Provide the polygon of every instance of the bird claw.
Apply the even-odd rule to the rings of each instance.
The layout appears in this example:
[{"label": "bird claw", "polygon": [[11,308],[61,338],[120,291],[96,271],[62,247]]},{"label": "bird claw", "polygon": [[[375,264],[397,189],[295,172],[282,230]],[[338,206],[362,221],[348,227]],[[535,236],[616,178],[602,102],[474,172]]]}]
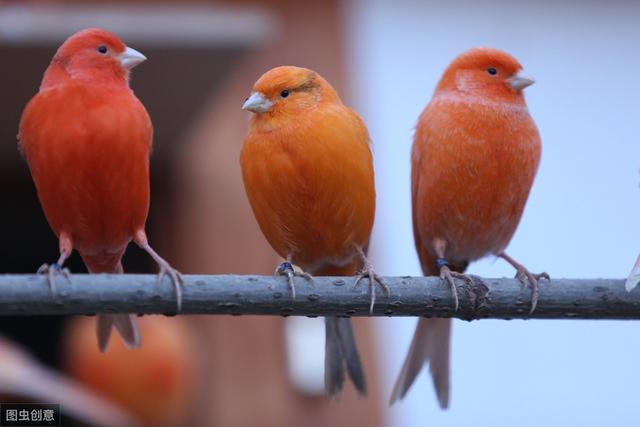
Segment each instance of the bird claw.
[{"label": "bird claw", "polygon": [[550,277],[548,273],[544,272],[535,274],[528,271],[525,267],[521,266],[520,268],[516,268],[516,273],[515,278],[517,278],[524,287],[531,287],[532,289],[531,308],[528,314],[532,314],[537,306],[539,295],[539,281],[543,279],[550,281]]},{"label": "bird claw", "polygon": [[443,265],[440,269],[440,279],[444,281],[449,285],[451,292],[452,297],[454,301],[454,312],[457,312],[459,308],[459,300],[457,290],[454,279],[455,278],[463,280],[467,285],[472,286],[474,285],[473,279],[465,274],[453,271],[446,265]]},{"label": "bird claw", "polygon": [[353,287],[354,289],[358,286],[360,281],[366,277],[369,279],[369,286],[370,300],[369,315],[372,315],[376,299],[375,288],[375,282],[381,287],[388,298],[390,297],[390,291],[389,287],[382,279],[373,269],[371,265],[366,265],[356,276]]},{"label": "bird claw", "polygon": [[36,274],[47,274],[47,280],[50,288],[53,295],[56,295],[55,278],[58,275],[63,275],[66,279],[70,281],[70,271],[67,267],[62,267],[57,263],[47,264],[45,263],[40,266],[36,272]]},{"label": "bird claw", "polygon": [[184,279],[181,273],[172,267],[165,261],[158,263],[159,269],[160,270],[157,276],[157,281],[158,286],[166,275],[171,281],[175,291],[177,306],[177,313],[180,313],[182,306],[182,286],[184,286]]},{"label": "bird claw", "polygon": [[287,281],[292,297],[291,303],[295,302],[296,296],[295,288],[294,277],[302,277],[309,281],[312,286],[314,286],[313,277],[308,273],[302,270],[299,266],[295,265],[288,261],[286,261],[279,264],[276,268],[274,274],[287,277]]}]

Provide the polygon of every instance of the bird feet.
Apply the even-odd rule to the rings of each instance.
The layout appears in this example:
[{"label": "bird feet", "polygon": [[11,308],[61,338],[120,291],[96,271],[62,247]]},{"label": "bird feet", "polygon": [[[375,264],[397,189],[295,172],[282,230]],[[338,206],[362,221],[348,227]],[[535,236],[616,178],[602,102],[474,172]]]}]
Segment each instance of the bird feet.
[{"label": "bird feet", "polygon": [[376,299],[375,286],[376,283],[381,287],[388,298],[390,297],[390,291],[389,287],[382,279],[374,270],[372,266],[369,262],[365,260],[364,267],[360,270],[356,276],[353,288],[355,288],[358,286],[360,281],[366,277],[369,282],[370,304],[369,311],[369,315],[372,315]]},{"label": "bird feet", "polygon": [[536,308],[539,296],[539,282],[542,278],[550,282],[550,276],[545,272],[540,273],[536,274],[529,272],[524,266],[520,266],[520,268],[516,268],[516,273],[515,277],[519,280],[524,287],[531,287],[532,290],[531,307],[529,314],[532,314]]},{"label": "bird feet", "polygon": [[171,281],[175,291],[177,309],[177,313],[180,313],[182,305],[182,288],[184,285],[184,279],[181,273],[170,265],[167,261],[159,257],[156,261],[159,268],[159,272],[157,278],[157,283],[160,284],[165,276],[169,278]]},{"label": "bird feet", "polygon": [[142,249],[149,254],[159,267],[157,283],[160,284],[165,276],[169,277],[175,290],[177,313],[180,313],[182,305],[182,286],[184,286],[184,279],[180,272],[175,269],[152,248],[149,244],[146,234],[143,230],[139,230],[134,235],[134,242]]},{"label": "bird feet", "polygon": [[531,308],[528,314],[532,314],[536,308],[539,296],[539,282],[542,278],[550,282],[550,276],[545,272],[537,274],[534,274],[528,271],[528,269],[505,253],[502,253],[498,256],[505,260],[516,269],[516,273],[515,277],[520,281],[523,286],[527,287],[531,287],[532,291],[531,304]]},{"label": "bird feet", "polygon": [[296,295],[295,288],[294,277],[302,277],[311,282],[313,286],[313,277],[308,273],[304,271],[298,266],[293,264],[289,261],[285,261],[278,265],[275,270],[274,274],[287,277],[288,286],[291,292],[292,299],[292,303],[295,302]]},{"label": "bird feet", "polygon": [[358,285],[360,281],[366,277],[369,282],[369,288],[370,300],[369,315],[373,315],[373,310],[376,298],[375,289],[375,282],[381,287],[388,298],[390,297],[390,288],[374,270],[372,265],[369,261],[362,247],[355,245],[356,250],[361,259],[363,267],[356,276],[353,288],[355,289]]},{"label": "bird feet", "polygon": [[475,285],[472,278],[465,274],[454,271],[451,270],[447,261],[441,257],[436,260],[436,264],[440,271],[440,279],[444,281],[449,285],[452,297],[454,301],[454,311],[457,312],[459,308],[459,300],[457,290],[455,284],[454,278],[460,279],[471,286]]},{"label": "bird feet", "polygon": [[47,264],[45,263],[40,266],[35,274],[47,274],[48,283],[52,293],[54,296],[56,293],[55,280],[56,276],[62,275],[63,276],[70,280],[70,272],[68,268],[64,268],[58,263]]}]

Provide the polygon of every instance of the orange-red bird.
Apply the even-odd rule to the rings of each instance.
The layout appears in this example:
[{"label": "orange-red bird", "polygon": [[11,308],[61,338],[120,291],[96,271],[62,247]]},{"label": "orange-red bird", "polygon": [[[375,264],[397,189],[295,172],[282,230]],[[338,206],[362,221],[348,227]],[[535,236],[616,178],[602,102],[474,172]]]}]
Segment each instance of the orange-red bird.
[{"label": "orange-red bird", "polygon": [[[90,273],[122,273],[121,259],[128,243],[132,240],[152,256],[160,268],[160,278],[167,274],[175,285],[179,311],[181,276],[149,246],[144,228],[149,206],[149,161],[153,128],[147,111],[129,87],[129,70],[147,59],[139,52],[126,46],[115,34],[99,29],[88,29],[75,34],[65,41],[56,53],[44,75],[39,91],[26,106],[20,123],[19,144],[29,166],[45,216],[59,240],[60,256],[58,262],[46,267],[53,291],[54,275],[60,272],[65,261],[75,247]],[[130,348],[141,345],[133,315],[116,314],[97,316],[97,331],[99,347],[105,351],[113,325]]]},{"label": "orange-red bird", "polygon": [[[325,79],[310,69],[286,66],[272,69],[259,78],[242,108],[254,112],[241,154],[241,163],[245,188],[256,219],[267,240],[277,253],[287,260],[276,269],[280,274],[287,275],[294,299],[293,275],[310,278],[309,272],[316,275],[355,275],[359,267],[364,267],[356,282],[367,275],[373,304],[375,297],[373,288],[375,281],[387,290],[373,270],[365,255],[374,219],[375,205],[374,173],[368,132],[360,117],[342,103],[337,93]],[[366,393],[365,379],[349,318],[326,318],[325,387],[330,396],[340,395],[346,371],[361,395]]]},{"label": "orange-red bird", "polygon": [[[518,225],[540,161],[541,143],[537,128],[527,109],[522,90],[534,82],[522,74],[522,66],[511,56],[497,49],[477,48],[463,53],[450,64],[440,81],[432,99],[418,120],[412,154],[412,194],[414,239],[424,275],[439,275],[451,287],[456,309],[458,303],[453,276],[469,280],[463,273],[469,263],[488,255],[500,256],[514,267],[521,282],[533,289],[531,312],[535,309],[538,292],[538,280],[547,274],[534,275],[504,252]],[[449,362],[451,319],[420,319],[408,355],[391,396],[391,402],[404,397],[425,362],[429,363],[440,406],[446,409],[449,401]]]}]

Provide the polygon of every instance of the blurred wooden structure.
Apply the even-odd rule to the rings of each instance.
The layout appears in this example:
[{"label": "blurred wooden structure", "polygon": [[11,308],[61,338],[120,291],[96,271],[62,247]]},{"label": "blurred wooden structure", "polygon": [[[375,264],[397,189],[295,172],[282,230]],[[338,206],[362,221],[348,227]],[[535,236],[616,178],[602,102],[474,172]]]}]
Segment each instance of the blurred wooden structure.
[{"label": "blurred wooden structure", "polygon": [[[249,208],[242,185],[238,158],[249,116],[239,108],[255,80],[265,71],[276,65],[293,64],[315,69],[328,79],[349,103],[342,21],[343,11],[340,1],[304,2],[284,0],[210,2],[165,0],[137,2],[136,13],[153,15],[157,9],[175,8],[176,19],[185,19],[184,10],[195,7],[196,15],[224,11],[230,29],[224,33],[213,29],[197,31],[188,20],[177,25],[163,25],[159,18],[152,37],[144,37],[143,26],[132,22],[122,29],[125,41],[146,54],[150,61],[133,72],[132,87],[150,111],[156,129],[152,162],[152,206],[149,221],[150,238],[170,261],[185,273],[207,273],[270,274],[278,260],[262,236]],[[282,318],[195,317],[187,319],[199,348],[197,356],[200,371],[193,395],[192,426],[322,426],[383,425],[383,402],[379,387],[370,320],[358,319],[355,323],[369,383],[369,398],[359,399],[349,384],[340,403],[300,393],[288,381]],[[13,201],[0,215],[4,244],[0,252],[2,272],[30,272],[56,255],[56,242],[40,211],[30,177],[14,143],[20,113],[27,100],[35,93],[43,72],[60,41],[60,21],[50,28],[59,32],[46,37],[47,19],[37,24],[38,35],[30,39],[14,27],[9,34],[0,32],[0,52],[6,60],[0,111],[4,118],[0,131],[0,185],[4,199]],[[87,5],[112,10],[117,21],[119,7],[130,7],[130,2],[119,0],[91,2],[45,2],[33,1],[0,3],[0,19],[7,10],[20,13],[61,7],[86,11]],[[0,329],[10,328],[26,342],[50,325],[24,319],[0,322]],[[125,270],[132,272],[153,271],[145,256],[132,247],[124,258]],[[47,344],[40,342],[39,356],[55,364],[51,349],[60,333],[51,333]],[[75,15],[68,28],[89,21]],[[84,271],[76,257],[71,264],[72,271]],[[27,322],[33,322],[33,328],[25,330]],[[94,20],[104,19],[104,10]]]}]

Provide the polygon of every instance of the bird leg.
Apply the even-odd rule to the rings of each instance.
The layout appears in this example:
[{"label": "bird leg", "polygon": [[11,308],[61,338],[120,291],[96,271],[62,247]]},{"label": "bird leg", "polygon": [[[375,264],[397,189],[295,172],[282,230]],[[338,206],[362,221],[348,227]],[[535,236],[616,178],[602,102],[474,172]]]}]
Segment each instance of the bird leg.
[{"label": "bird leg", "polygon": [[448,261],[444,258],[437,258],[436,261],[436,265],[440,272],[440,279],[446,282],[450,288],[451,294],[454,301],[454,311],[458,312],[459,306],[459,300],[457,290],[455,283],[454,278],[460,279],[464,281],[469,285],[473,286],[474,282],[468,275],[454,271],[450,269]]},{"label": "bird leg", "polygon": [[362,269],[357,274],[353,287],[356,288],[361,280],[366,277],[369,279],[369,286],[370,300],[369,315],[373,315],[373,310],[376,298],[375,289],[375,282],[381,287],[388,298],[390,297],[390,290],[388,286],[374,270],[372,265],[368,260],[364,252],[360,246],[356,246],[356,250],[361,258],[363,265]]},{"label": "bird leg", "polygon": [[296,295],[295,288],[294,277],[302,277],[309,281],[313,284],[313,277],[308,273],[302,270],[299,266],[295,265],[291,262],[292,258],[292,254],[289,254],[286,261],[278,265],[275,270],[274,274],[277,275],[286,276],[287,278],[288,286],[291,292],[292,298],[292,303],[295,302]]},{"label": "bird leg", "polygon": [[182,300],[182,286],[184,286],[184,280],[180,272],[175,269],[165,260],[150,246],[145,232],[142,230],[136,233],[134,237],[134,241],[138,246],[149,254],[157,264],[159,268],[158,279],[158,284],[161,283],[164,276],[169,277],[175,290],[177,305],[177,312],[181,312]]},{"label": "bird leg", "polygon": [[447,242],[441,239],[435,239],[433,243],[433,248],[438,258],[435,260],[436,267],[440,273],[440,279],[448,284],[454,303],[454,311],[457,312],[459,308],[459,300],[454,278],[460,279],[472,287],[474,284],[473,280],[468,275],[451,270],[449,261],[445,257]]},{"label": "bird leg", "polygon": [[537,274],[530,273],[528,269],[505,253],[501,252],[498,256],[506,261],[516,269],[516,273],[515,277],[526,287],[531,286],[532,290],[531,307],[529,314],[533,313],[537,305],[539,294],[539,280],[543,279],[550,280],[550,276],[545,272]]},{"label": "bird leg", "polygon": [[70,269],[62,267],[71,254],[73,248],[71,240],[65,232],[60,233],[59,244],[60,255],[57,262],[50,264],[42,264],[37,270],[36,274],[47,274],[48,282],[51,291],[54,297],[56,293],[55,280],[56,275],[63,275],[70,281]]}]

